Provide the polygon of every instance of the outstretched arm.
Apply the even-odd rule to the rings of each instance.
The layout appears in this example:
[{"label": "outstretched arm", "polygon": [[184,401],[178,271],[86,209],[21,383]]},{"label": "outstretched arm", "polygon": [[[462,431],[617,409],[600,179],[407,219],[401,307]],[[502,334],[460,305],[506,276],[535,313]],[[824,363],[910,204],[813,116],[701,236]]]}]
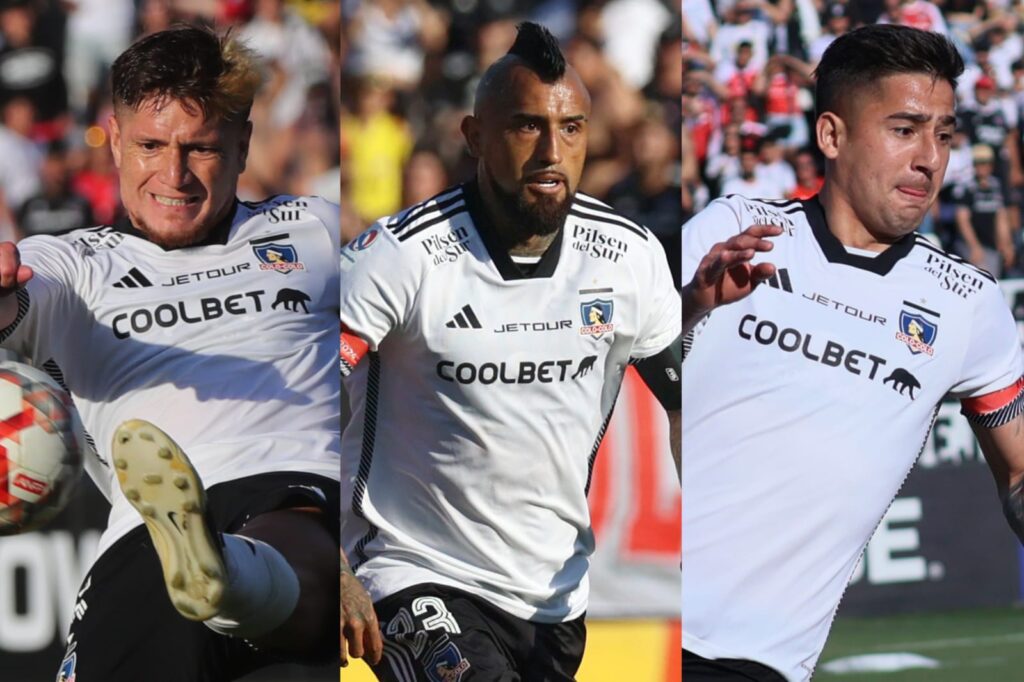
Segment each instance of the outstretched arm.
[{"label": "outstretched arm", "polygon": [[776,267],[769,263],[750,264],[757,253],[770,251],[774,246],[768,238],[780,235],[783,228],[773,225],[754,225],[723,242],[715,244],[701,260],[691,281],[683,287],[682,296],[683,320],[683,335],[687,333],[716,307],[735,302],[749,295],[757,285],[775,275]]}]

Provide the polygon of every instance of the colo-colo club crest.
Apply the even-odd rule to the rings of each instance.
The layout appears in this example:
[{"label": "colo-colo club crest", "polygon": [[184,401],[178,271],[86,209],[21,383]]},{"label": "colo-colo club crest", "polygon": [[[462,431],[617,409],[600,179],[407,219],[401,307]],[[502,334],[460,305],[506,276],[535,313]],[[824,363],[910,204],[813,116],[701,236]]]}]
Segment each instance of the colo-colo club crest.
[{"label": "colo-colo club crest", "polygon": [[907,345],[912,354],[925,353],[930,356],[934,355],[934,349],[933,345],[937,336],[938,324],[930,320],[925,315],[939,317],[939,314],[904,301],[904,305],[921,312],[911,312],[907,310],[901,310],[899,318],[899,330],[896,335],[897,339]]},{"label": "colo-colo club crest", "polygon": [[614,305],[612,301],[603,299],[597,299],[579,304],[583,326],[579,330],[580,335],[590,335],[597,339],[601,338],[606,333],[610,333],[615,329],[612,320]]},{"label": "colo-colo club crest", "polygon": [[305,270],[304,264],[298,260],[298,256],[295,247],[289,244],[281,244],[273,242],[263,243],[253,242],[252,247],[256,257],[260,260],[260,270],[272,270],[283,274],[287,274],[294,270]]}]

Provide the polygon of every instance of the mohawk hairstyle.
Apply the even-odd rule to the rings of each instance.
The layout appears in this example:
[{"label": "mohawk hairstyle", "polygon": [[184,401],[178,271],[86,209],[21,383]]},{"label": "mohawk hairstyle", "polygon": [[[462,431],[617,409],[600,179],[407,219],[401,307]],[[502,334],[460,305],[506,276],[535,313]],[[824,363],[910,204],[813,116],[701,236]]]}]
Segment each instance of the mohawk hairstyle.
[{"label": "mohawk hairstyle", "polygon": [[564,76],[566,69],[566,61],[561,51],[557,40],[546,28],[538,24],[530,22],[523,22],[517,26],[517,37],[507,54],[518,57],[545,82],[555,82]]},{"label": "mohawk hairstyle", "polygon": [[205,117],[230,122],[246,122],[253,102],[262,81],[254,52],[228,35],[221,37],[209,30],[192,26],[178,26],[145,37],[136,42],[117,58],[112,67],[112,91],[115,111],[123,106],[136,111],[144,102],[152,100],[161,108],[169,101],[177,101],[191,114],[197,107]]}]

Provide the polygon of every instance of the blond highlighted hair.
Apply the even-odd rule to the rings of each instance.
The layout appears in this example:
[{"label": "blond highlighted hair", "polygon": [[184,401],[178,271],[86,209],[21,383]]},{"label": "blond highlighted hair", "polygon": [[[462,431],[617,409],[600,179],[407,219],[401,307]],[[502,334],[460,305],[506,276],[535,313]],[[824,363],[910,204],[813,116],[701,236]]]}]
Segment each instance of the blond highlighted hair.
[{"label": "blond highlighted hair", "polygon": [[179,26],[141,38],[117,58],[112,67],[112,89],[115,112],[125,108],[137,110],[146,102],[160,108],[170,101],[178,101],[188,112],[198,108],[206,118],[240,123],[247,121],[254,98],[262,82],[257,57],[252,50],[228,34],[219,36],[209,29],[192,26]]}]

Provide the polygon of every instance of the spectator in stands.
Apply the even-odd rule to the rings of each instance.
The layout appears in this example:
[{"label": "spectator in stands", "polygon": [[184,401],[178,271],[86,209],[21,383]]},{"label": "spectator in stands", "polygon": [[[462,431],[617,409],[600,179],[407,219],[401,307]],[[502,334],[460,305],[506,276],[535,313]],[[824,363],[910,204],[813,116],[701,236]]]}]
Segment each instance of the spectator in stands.
[{"label": "spectator in stands", "polygon": [[42,157],[37,146],[31,138],[35,120],[35,109],[31,101],[25,97],[18,97],[5,101],[0,112],[0,192],[4,196],[6,208],[14,214],[19,210],[23,202],[38,192],[40,184],[38,174],[42,164]]},{"label": "spectator in stands", "polygon": [[722,186],[721,195],[727,195],[736,194],[750,198],[769,199],[783,199],[786,195],[785,190],[771,178],[760,172],[760,150],[762,142],[761,138],[751,136],[743,137],[740,155],[740,175],[727,181]]},{"label": "spectator in stands", "polygon": [[18,212],[17,222],[23,237],[38,234],[55,234],[95,224],[89,202],[72,190],[71,179],[66,150],[63,142],[54,142],[49,144],[41,169],[42,188],[40,193],[28,199]]},{"label": "spectator in stands", "polygon": [[762,73],[762,69],[753,63],[753,47],[751,41],[743,40],[736,45],[735,54],[732,60],[722,62],[715,68],[713,82],[716,94],[722,99],[731,96],[748,97],[758,76]]},{"label": "spectator in stands", "polygon": [[809,147],[798,151],[794,160],[794,165],[796,180],[796,185],[788,196],[794,199],[808,199],[817,194],[823,185],[824,179],[820,171],[816,155]]},{"label": "spectator in stands", "polygon": [[820,60],[826,48],[838,37],[847,32],[850,28],[849,8],[845,2],[832,2],[825,7],[825,23],[824,30],[817,39],[812,42],[808,49],[808,61],[815,66]]},{"label": "spectator in stands", "polygon": [[765,4],[757,0],[735,0],[723,13],[724,22],[715,35],[710,47],[710,56],[717,63],[723,63],[732,58],[741,42],[747,42],[751,44],[753,51],[751,63],[754,68],[761,69],[766,65],[769,57],[769,45],[772,28],[770,23],[764,19],[758,11],[758,5]]},{"label": "spectator in stands", "polygon": [[948,34],[948,28],[940,10],[935,4],[926,0],[885,0],[886,13],[879,17],[878,23],[892,23],[927,31],[933,31],[944,35]]},{"label": "spectator in stands", "polygon": [[975,82],[975,103],[962,105],[959,112],[961,127],[967,135],[969,142],[972,146],[982,144],[991,148],[996,162],[996,174],[1003,188],[1008,187],[1011,173],[1020,175],[1019,151],[1015,139],[1010,136],[1009,118],[1003,103],[997,95],[995,81],[987,75],[983,75]]},{"label": "spectator in stands", "polygon": [[135,11],[132,0],[74,0],[66,3],[68,13],[66,35],[66,57],[64,61],[64,77],[67,84],[69,107],[76,120],[82,124],[94,119],[102,84],[113,62],[128,46],[131,41]]},{"label": "spectator in stands", "polygon": [[[680,199],[681,190],[676,162],[676,137],[655,109],[637,124],[631,133],[630,164],[632,170],[620,181],[611,187],[605,200],[618,210],[651,229],[664,246],[666,253],[677,254],[681,248],[680,233],[682,218]],[[677,288],[681,287],[676,259],[669,259]]]},{"label": "spectator in stands", "polygon": [[793,151],[809,144],[809,130],[803,110],[799,103],[799,87],[811,84],[810,65],[789,55],[778,54],[773,56],[754,82],[753,93],[764,100],[765,120],[767,127],[786,131],[786,136],[779,141],[787,151]]},{"label": "spectator in stands", "polygon": [[349,72],[358,77],[385,79],[401,90],[413,90],[422,78],[427,54],[441,49],[447,36],[443,16],[425,0],[364,0],[350,19],[352,26],[349,34],[353,42],[348,61]]},{"label": "spectator in stands", "polygon": [[67,95],[63,73],[64,16],[55,7],[39,5],[31,0],[6,0],[0,7],[0,106],[16,97],[26,97],[31,101],[35,112],[35,122],[31,137],[36,140],[51,141],[64,135],[67,127]]},{"label": "spectator in stands", "polygon": [[759,175],[781,189],[784,196],[789,196],[796,189],[797,181],[793,166],[785,158],[786,147],[782,144],[787,138],[790,131],[784,126],[771,128],[762,142],[761,147],[760,163],[758,167]]},{"label": "spectator in stands", "polygon": [[1004,269],[1012,266],[1015,260],[1015,254],[1011,231],[1008,221],[1004,196],[1000,181],[994,174],[995,156],[991,148],[983,144],[973,145],[971,149],[975,175],[973,182],[956,190],[956,224],[958,232],[955,248],[959,254],[973,264],[1001,277]]},{"label": "spectator in stands", "polygon": [[406,121],[391,112],[396,93],[385,83],[378,79],[368,78],[352,82],[355,95],[355,103],[352,114],[342,116],[341,125],[349,160],[351,179],[351,202],[358,215],[368,223],[383,215],[391,215],[401,208],[402,169],[414,146],[414,140]]},{"label": "spectator in stands", "polygon": [[[739,124],[732,124],[723,128],[720,133],[716,131],[714,140],[710,146],[705,172],[706,176],[716,189],[723,187],[727,182],[739,176],[741,171],[740,158],[743,142]],[[716,191],[716,195],[721,193]]]}]

